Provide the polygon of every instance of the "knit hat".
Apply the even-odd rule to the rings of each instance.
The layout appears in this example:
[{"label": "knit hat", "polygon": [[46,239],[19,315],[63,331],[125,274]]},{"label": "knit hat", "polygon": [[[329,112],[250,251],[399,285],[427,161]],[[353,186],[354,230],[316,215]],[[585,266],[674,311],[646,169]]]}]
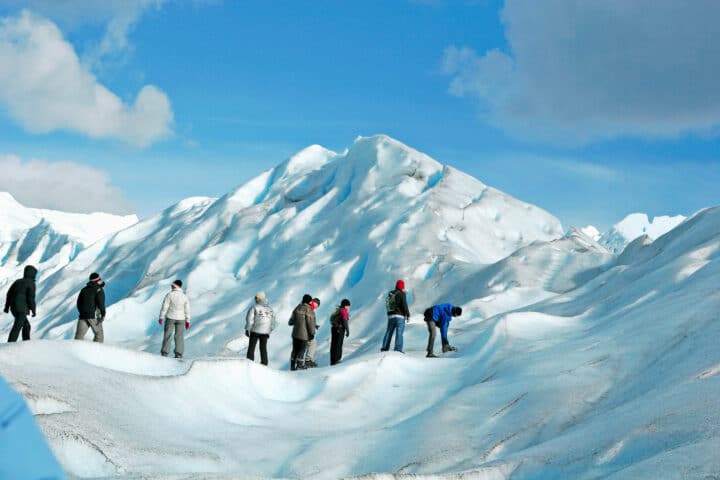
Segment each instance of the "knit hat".
[{"label": "knit hat", "polygon": [[173,285],[178,286],[176,287],[181,288],[183,284],[181,280],[178,279],[173,282]]},{"label": "knit hat", "polygon": [[405,284],[403,280],[398,280],[396,283],[396,289],[403,290],[405,289]]},{"label": "knit hat", "polygon": [[347,299],[343,299],[340,304],[341,309],[342,307],[351,306],[351,302]]},{"label": "knit hat", "polygon": [[319,298],[316,297],[312,299],[313,301],[316,305],[316,307],[319,307],[321,303]]},{"label": "knit hat", "polygon": [[311,295],[307,294],[305,294],[302,299],[302,303],[305,304],[309,304],[313,299]]},{"label": "knit hat", "polygon": [[90,273],[89,280],[96,283],[101,283],[102,281],[101,277],[100,276],[97,272]]},{"label": "knit hat", "polygon": [[462,308],[460,307],[454,306],[452,309],[452,316],[461,316],[462,314]]},{"label": "knit hat", "polygon": [[266,300],[266,296],[265,292],[261,291],[255,295],[255,297],[256,301],[261,302]]}]

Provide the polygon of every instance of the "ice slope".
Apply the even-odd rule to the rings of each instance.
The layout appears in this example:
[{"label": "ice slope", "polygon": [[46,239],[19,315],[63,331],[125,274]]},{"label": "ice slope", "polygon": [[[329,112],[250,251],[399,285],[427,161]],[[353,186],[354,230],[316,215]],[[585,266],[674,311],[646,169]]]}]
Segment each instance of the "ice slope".
[{"label": "ice slope", "polygon": [[[157,352],[161,338],[156,320],[162,299],[174,278],[183,278],[192,306],[194,319],[187,344],[187,355],[234,354],[245,349],[244,316],[255,292],[265,290],[283,325],[304,293],[309,292],[324,300],[318,314],[322,325],[343,296],[353,300],[357,341],[380,338],[378,323],[384,322],[383,297],[399,278],[405,278],[418,312],[440,298],[435,283],[453,269],[494,263],[535,240],[550,240],[562,236],[560,221],[543,210],[517,200],[388,137],[380,136],[357,139],[348,151],[338,154],[318,146],[311,146],[220,199],[189,199],[80,252],[69,265],[40,284],[43,314],[35,330],[45,338],[71,338],[75,321],[74,298],[91,271],[98,271],[107,280],[106,295],[111,305],[105,325],[107,342]],[[271,366],[285,366],[290,339],[285,331],[271,338]],[[327,350],[328,327],[320,329],[321,353]]]},{"label": "ice slope", "polygon": [[632,241],[641,236],[646,235],[652,240],[656,239],[668,232],[684,221],[686,217],[681,215],[671,216],[655,216],[651,222],[645,213],[634,213],[627,216],[609,230],[601,235],[598,242],[612,252],[619,254]]},{"label": "ice slope", "polygon": [[[26,396],[60,461],[69,473],[80,478],[300,478],[327,479],[357,476],[364,478],[566,479],[711,478],[720,471],[720,405],[720,354],[718,350],[720,295],[720,207],[703,210],[652,244],[637,243],[586,282],[568,291],[558,287],[543,300],[486,318],[472,302],[465,304],[465,314],[451,323],[450,338],[460,351],[440,359],[424,359],[422,326],[410,323],[406,354],[377,352],[377,342],[365,349],[366,339],[350,337],[347,360],[338,366],[299,372],[280,371],[243,360],[214,357],[181,362],[138,351],[87,342],[40,341],[0,346],[0,372]],[[530,259],[525,267],[509,260],[487,267],[496,275],[514,267],[521,287],[539,283],[529,265],[545,250],[587,248],[593,258],[600,253],[584,237],[571,237],[529,246],[517,253]],[[453,269],[434,276],[436,295],[452,297],[459,283]],[[564,268],[581,273],[583,268],[571,264]]]}]

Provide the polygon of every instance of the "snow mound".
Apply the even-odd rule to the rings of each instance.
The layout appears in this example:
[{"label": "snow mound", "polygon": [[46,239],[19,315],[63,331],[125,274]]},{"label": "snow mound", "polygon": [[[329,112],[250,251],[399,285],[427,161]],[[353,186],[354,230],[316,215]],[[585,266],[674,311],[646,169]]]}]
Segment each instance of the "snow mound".
[{"label": "snow mound", "polygon": [[620,222],[614,225],[611,229],[600,236],[598,242],[610,251],[614,253],[620,253],[631,242],[640,236],[647,235],[651,240],[655,240],[671,230],[684,221],[685,217],[681,215],[673,216],[655,216],[651,222],[645,213],[635,213],[627,216]]}]

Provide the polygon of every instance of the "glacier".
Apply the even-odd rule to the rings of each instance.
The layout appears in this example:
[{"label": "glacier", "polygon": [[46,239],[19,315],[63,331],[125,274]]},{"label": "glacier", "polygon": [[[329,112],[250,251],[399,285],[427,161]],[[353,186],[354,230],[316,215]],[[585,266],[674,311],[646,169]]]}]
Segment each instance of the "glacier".
[{"label": "glacier", "polygon": [[[124,226],[57,258],[64,242],[30,243],[28,258],[58,262],[41,272],[33,342],[0,345],[0,374],[24,396],[69,478],[475,478],[479,479],[598,478],[710,478],[718,474],[720,366],[718,348],[720,207],[701,210],[655,239],[641,236],[614,254],[585,229],[565,229],[550,213],[500,192],[389,137],[360,137],[341,154],[313,145],[221,198],[189,198],[150,218]],[[161,329],[155,322],[162,298],[175,278],[183,278],[193,309],[194,322],[186,337],[186,361],[159,357]],[[290,331],[285,320],[305,292],[320,297],[317,369],[289,373]],[[99,271],[107,283],[106,345],[71,340],[75,325],[74,299],[91,271]],[[258,290],[264,290],[279,317],[279,326],[269,339],[270,368],[245,360],[244,314]],[[400,277],[406,281],[412,318],[405,331],[406,354],[378,351],[385,328],[383,297]],[[435,360],[423,358],[427,334],[421,311],[438,301],[463,305],[464,314],[450,324],[450,341],[460,349]],[[345,343],[343,364],[328,368],[329,332],[327,317],[344,296],[352,300],[351,336]],[[17,274],[22,265],[17,258],[2,262],[3,271]],[[5,315],[0,323],[7,332],[10,320]]]}]

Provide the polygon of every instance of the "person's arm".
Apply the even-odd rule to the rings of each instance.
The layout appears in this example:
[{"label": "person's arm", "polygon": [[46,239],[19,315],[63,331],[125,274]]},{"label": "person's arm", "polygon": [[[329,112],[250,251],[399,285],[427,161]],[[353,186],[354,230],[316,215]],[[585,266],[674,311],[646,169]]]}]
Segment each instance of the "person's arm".
[{"label": "person's arm", "polygon": [[14,295],[15,284],[14,282],[8,290],[6,297],[6,301],[5,305],[4,310],[5,313],[9,313],[10,309],[11,300]]},{"label": "person's arm", "polygon": [[105,300],[105,293],[103,289],[99,288],[96,294],[96,306],[100,311],[101,319],[104,319],[106,315]]},{"label": "person's arm", "polygon": [[444,318],[440,325],[441,338],[443,342],[447,342],[448,340],[447,335],[449,324],[449,320],[445,318]]},{"label": "person's arm", "polygon": [[184,299],[184,310],[185,318],[186,322],[190,322],[191,318],[191,312],[189,300],[185,294]]},{"label": "person's arm", "polygon": [[400,297],[401,299],[401,307],[403,315],[406,319],[406,320],[409,319],[410,315],[409,308],[407,302],[407,297],[405,292],[403,291]]},{"label": "person's arm", "polygon": [[306,325],[308,333],[308,340],[312,340],[314,338],[316,330],[316,319],[314,314],[306,314]]},{"label": "person's arm", "polygon": [[165,297],[163,301],[163,302],[159,316],[161,319],[164,318],[169,308],[170,304],[170,295],[168,292]]},{"label": "person's arm", "polygon": [[249,308],[249,309],[246,315],[246,321],[245,330],[246,334],[250,334],[249,333],[252,329],[254,325],[255,315],[255,307],[254,305]]},{"label": "person's arm", "polygon": [[32,282],[28,285],[26,293],[27,305],[29,310],[34,318],[36,315],[36,298],[35,300],[36,287],[34,282]]},{"label": "person's arm", "polygon": [[340,312],[345,332],[346,337],[349,336],[349,314],[347,310],[343,308]]},{"label": "person's arm", "polygon": [[271,319],[271,333],[275,329],[277,325],[275,312],[274,311],[271,307],[268,307],[270,311]]}]

